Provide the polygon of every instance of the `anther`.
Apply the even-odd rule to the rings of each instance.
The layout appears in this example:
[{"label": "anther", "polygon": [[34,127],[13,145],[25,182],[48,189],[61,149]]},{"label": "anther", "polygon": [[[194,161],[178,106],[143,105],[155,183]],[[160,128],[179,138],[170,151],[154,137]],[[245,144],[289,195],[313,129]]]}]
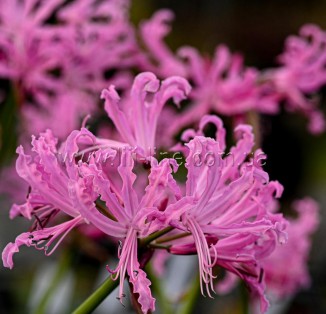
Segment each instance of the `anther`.
[{"label": "anther", "polygon": [[263,278],[264,273],[264,269],[262,268],[261,267],[260,272],[258,282],[261,283]]},{"label": "anther", "polygon": [[121,297],[116,297],[117,301],[118,299],[119,301],[124,308],[125,306],[122,301],[122,298],[126,297],[125,296],[125,294],[122,294]]}]

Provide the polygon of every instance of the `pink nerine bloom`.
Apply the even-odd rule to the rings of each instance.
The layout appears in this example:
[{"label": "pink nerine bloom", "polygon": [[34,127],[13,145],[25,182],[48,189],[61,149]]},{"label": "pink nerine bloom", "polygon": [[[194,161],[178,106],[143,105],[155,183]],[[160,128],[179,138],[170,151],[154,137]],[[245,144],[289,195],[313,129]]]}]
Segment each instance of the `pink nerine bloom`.
[{"label": "pink nerine bloom", "polygon": [[[170,127],[168,131],[171,136],[178,132],[181,128],[198,121],[201,116],[215,110],[219,114],[233,116],[242,115],[251,110],[266,113],[275,113],[278,109],[276,94],[270,92],[268,88],[259,81],[260,75],[259,71],[254,68],[246,68],[243,64],[243,57],[239,54],[232,54],[226,46],[220,45],[216,50],[214,57],[211,59],[202,57],[196,49],[191,47],[183,47],[178,50],[176,55],[172,52],[164,42],[164,38],[169,31],[169,24],[174,16],[170,10],[161,10],[154,14],[151,19],[142,23],[140,29],[142,38],[148,51],[146,61],[142,65],[144,69],[149,69],[153,71],[163,78],[172,75],[179,75],[185,77],[193,83],[193,89],[189,96],[191,102],[189,107]],[[151,62],[154,58],[155,62]]]},{"label": "pink nerine bloom", "polygon": [[[122,90],[126,90],[131,84],[132,78],[129,72],[131,67],[136,64],[138,50],[132,24],[128,20],[129,0],[75,0],[71,1],[57,0],[0,0],[0,77],[10,80],[18,110],[18,126],[11,125],[17,129],[20,143],[28,143],[31,134],[38,134],[50,128],[54,135],[61,140],[65,139],[73,129],[79,128],[82,120],[87,114],[92,114],[97,110],[98,98],[100,91],[114,80],[115,85]],[[14,195],[13,201],[19,200],[15,197],[16,191],[11,191],[8,186],[0,186],[0,191]],[[12,180],[17,184],[19,180],[12,176]],[[24,185],[20,189],[25,189]]]},{"label": "pink nerine bloom", "polygon": [[[189,93],[191,88],[189,84],[185,79],[175,76],[170,77],[160,82],[152,72],[146,72],[138,75],[135,79],[131,89],[129,96],[121,100],[113,85],[102,92],[101,98],[105,100],[105,109],[115,126],[121,137],[121,143],[116,143],[116,146],[122,147],[128,145],[134,147],[139,155],[146,157],[154,154],[156,147],[156,137],[158,124],[162,109],[169,99],[173,99],[174,103],[178,105]],[[108,146],[113,146],[112,141],[107,141],[103,140],[98,140],[103,144],[107,143]]]},{"label": "pink nerine bloom", "polygon": [[[125,277],[128,276],[133,288],[133,292],[139,295],[138,300],[144,314],[155,309],[155,299],[151,296],[150,282],[142,268],[142,257],[138,255],[138,239],[141,239],[154,232],[165,228],[162,210],[171,202],[180,197],[179,189],[171,175],[171,165],[176,170],[176,160],[165,159],[159,163],[152,157],[151,162],[151,169],[148,177],[149,182],[140,200],[134,187],[137,176],[133,173],[134,163],[130,150],[122,151],[120,163],[117,169],[123,186],[116,188],[106,173],[101,164],[96,162],[96,155],[93,156],[89,166],[83,167],[84,179],[80,179],[78,183],[71,187],[71,195],[75,206],[84,218],[104,233],[122,240],[118,253],[119,263],[115,270],[108,269],[113,275],[113,280],[120,279],[119,298],[121,302],[125,295],[123,289]],[[106,203],[107,217],[96,209],[95,199],[91,197],[93,193],[97,194],[102,201]]]},{"label": "pink nerine bloom", "polygon": [[202,294],[205,289],[209,297],[214,289],[212,267],[217,264],[234,273],[244,280],[254,292],[260,296],[262,312],[266,311],[268,303],[264,295],[264,288],[263,273],[260,264],[260,260],[271,253],[278,242],[282,243],[286,242],[286,234],[284,230],[287,224],[286,220],[280,215],[274,214],[270,211],[276,206],[275,198],[281,197],[282,187],[278,182],[269,182],[268,175],[261,167],[261,152],[257,151],[250,160],[246,161],[254,145],[252,130],[249,126],[242,125],[236,128],[237,143],[225,157],[225,132],[221,120],[215,117],[206,117],[206,122],[215,122],[218,130],[216,135],[218,140],[197,136],[187,144],[189,151],[186,161],[186,167],[188,171],[185,196],[175,203],[168,206],[165,212],[168,222],[173,226],[185,232],[189,232],[189,236],[179,240],[175,240],[170,243],[169,252],[176,254],[198,254]]},{"label": "pink nerine bloom", "polygon": [[[60,152],[57,148],[57,140],[48,129],[45,133],[41,133],[38,138],[33,137],[32,142],[32,150],[30,154],[26,154],[22,146],[17,148],[18,158],[16,164],[16,168],[18,175],[26,181],[30,187],[30,191],[27,197],[26,203],[19,205],[13,205],[10,211],[10,217],[14,218],[19,215],[23,216],[28,219],[36,218],[30,232],[23,233],[17,237],[14,243],[9,243],[3,251],[2,256],[4,267],[13,268],[13,254],[19,251],[20,245],[33,246],[38,249],[43,249],[46,255],[50,255],[71,229],[84,222],[84,220],[77,209],[73,204],[70,198],[69,191],[69,182],[77,180],[79,175],[77,165],[67,158],[61,158],[67,155],[73,155],[76,147],[74,143],[75,139],[75,132],[70,136],[67,141],[66,147]],[[48,227],[48,224],[53,222],[58,217],[70,217],[70,220],[60,224]]]},{"label": "pink nerine bloom", "polygon": [[[120,89],[131,83],[131,76],[128,72],[130,68],[138,62],[138,49],[132,26],[128,16],[128,1],[123,0],[117,1],[76,0],[68,3],[62,0],[37,1],[33,0],[5,0],[0,2],[0,77],[8,78],[14,83],[18,104],[21,108],[24,123],[21,131],[27,130],[28,133],[37,133],[50,126],[55,135],[63,139],[74,129],[78,127],[81,117],[95,110],[98,99],[98,94],[113,78]],[[58,123],[58,111],[61,116],[65,116],[67,123]],[[105,77],[108,72],[112,72],[110,79]],[[55,23],[48,21],[55,18]]]},{"label": "pink nerine bloom", "polygon": [[60,57],[62,54],[62,50],[55,40],[56,31],[51,32],[52,27],[48,25],[44,25],[46,20],[50,17],[54,10],[64,2],[63,0],[38,1],[32,0],[3,0],[0,4],[0,77],[9,78],[29,89],[42,88],[47,88],[58,85],[57,80],[47,72],[59,65]]},{"label": "pink nerine bloom", "polygon": [[[175,55],[164,42],[164,38],[170,30],[169,24],[173,18],[173,13],[168,10],[160,10],[154,14],[152,18],[142,23],[140,29],[141,37],[145,43],[146,47],[149,51],[148,62],[143,64],[143,68],[150,69],[162,77],[167,77],[173,75],[179,75],[184,77],[193,82],[193,90],[189,97],[194,101],[192,113],[193,121],[197,121],[199,116],[208,113],[213,110],[220,114],[227,115],[233,115],[242,114],[250,110],[256,110],[260,112],[274,113],[277,109],[277,105],[275,102],[275,95],[267,93],[264,84],[259,83],[260,72],[254,68],[246,68],[243,63],[243,57],[239,54],[232,54],[224,44],[217,47],[213,59],[203,57],[194,47],[181,47]],[[151,63],[152,58],[156,61]]]},{"label": "pink nerine bloom", "polygon": [[[164,159],[159,164],[155,158],[150,158],[150,172],[147,176],[148,184],[142,191],[143,196],[140,200],[135,185],[137,177],[133,172],[134,162],[131,149],[124,150],[120,156],[117,151],[108,148],[92,149],[87,152],[87,147],[95,141],[95,136],[84,128],[80,131],[73,131],[59,151],[57,147],[57,140],[49,130],[37,138],[33,137],[31,153],[26,155],[22,147],[18,148],[17,172],[30,186],[30,191],[26,203],[22,205],[13,205],[10,214],[11,218],[21,215],[29,219],[35,218],[31,231],[23,233],[17,237],[14,243],[9,243],[5,248],[2,254],[3,263],[5,267],[13,268],[13,256],[22,245],[33,246],[38,249],[44,250],[46,255],[50,255],[70,231],[81,224],[90,224],[99,230],[109,235],[123,240],[119,249],[120,262],[115,270],[110,272],[114,273],[114,279],[120,278],[119,299],[123,298],[123,283],[127,274],[133,286],[133,292],[139,295],[138,300],[144,314],[155,308],[155,299],[151,296],[150,283],[142,269],[147,260],[147,256],[139,255],[138,240],[167,226],[163,212],[170,203],[175,203],[181,196],[179,188],[172,176],[172,167],[175,172],[177,167],[176,160]],[[114,162],[109,171],[106,164],[108,160]],[[60,222],[64,218],[65,222],[56,225],[55,220],[58,216]]]},{"label": "pink nerine bloom", "polygon": [[325,68],[326,56],[325,47],[326,33],[314,25],[304,25],[300,32],[300,37],[291,36],[286,43],[286,50],[279,58],[281,67],[262,72],[252,67],[244,67],[241,54],[231,54],[228,48],[223,45],[218,46],[213,58],[205,58],[193,47],[181,47],[175,55],[164,42],[164,38],[170,30],[169,24],[173,18],[173,13],[168,10],[161,10],[154,14],[152,18],[142,23],[140,29],[141,37],[145,44],[147,51],[144,55],[141,65],[144,70],[150,70],[164,78],[171,75],[181,75],[193,83],[193,88],[189,97],[192,101],[187,109],[179,119],[169,129],[169,133],[174,135],[184,127],[198,121],[199,117],[212,111],[220,114],[238,117],[252,110],[262,113],[275,114],[279,112],[282,101],[286,100],[286,109],[299,112],[308,117],[309,121],[309,130],[313,133],[321,133],[325,128],[325,119],[321,111],[316,109],[316,99],[309,99],[307,95],[313,96],[326,82]]},{"label": "pink nerine bloom", "polygon": [[163,9],[156,12],[149,20],[143,21],[140,25],[140,35],[147,51],[144,53],[144,57],[141,65],[143,69],[152,71],[163,78],[173,75],[179,75],[185,77],[187,73],[182,60],[179,60],[165,43],[164,38],[169,34],[171,27],[169,25],[174,18],[173,12],[167,9]]},{"label": "pink nerine bloom", "polygon": [[318,91],[326,82],[326,51],[325,47],[326,41],[326,33],[317,26],[309,24],[303,26],[300,30],[299,36],[291,36],[286,40],[285,51],[278,57],[281,67],[266,73],[266,78],[271,80],[275,84],[276,90],[281,99],[287,100],[287,106],[290,111],[299,111],[306,115],[309,119],[309,130],[313,133],[319,133],[325,130],[325,120],[323,114],[316,107],[316,101],[307,97],[307,95],[312,95]]},{"label": "pink nerine bloom", "polygon": [[[309,198],[305,198],[294,203],[293,207],[298,214],[298,218],[289,219],[290,224],[287,230],[289,239],[286,246],[277,245],[275,251],[268,257],[261,262],[265,272],[265,279],[268,292],[278,298],[281,298],[293,295],[301,289],[309,287],[310,283],[310,278],[307,264],[309,253],[311,246],[311,237],[318,227],[319,221],[318,216],[319,206],[315,201]],[[290,267],[284,267],[285,260]]]},{"label": "pink nerine bloom", "polygon": [[230,51],[225,45],[221,45],[216,48],[214,57],[211,60],[203,58],[196,49],[189,47],[184,47],[179,50],[178,55],[186,59],[187,76],[193,80],[195,85],[193,94],[191,95],[195,102],[199,102],[198,106],[206,106],[206,112],[213,110],[224,115],[233,115],[242,114],[251,110],[255,110],[261,112],[275,112],[276,108],[274,98],[264,94],[264,86],[258,83],[260,74],[258,70],[254,68],[244,66],[242,55],[236,53],[232,55]]},{"label": "pink nerine bloom", "polygon": [[180,48],[177,54],[185,60],[184,65],[186,72],[186,78],[193,82],[193,89],[189,96],[192,101],[190,105],[171,128],[172,132],[180,130],[180,126],[184,126],[189,125],[197,121],[199,117],[212,111],[227,116],[240,116],[250,111],[255,111],[265,113],[275,113],[278,109],[275,94],[267,92],[265,84],[259,84],[260,72],[254,68],[245,67],[243,63],[243,57],[239,54],[232,54],[226,46],[221,45],[216,48],[214,57],[211,60],[207,58],[203,58],[195,48],[189,47]]}]

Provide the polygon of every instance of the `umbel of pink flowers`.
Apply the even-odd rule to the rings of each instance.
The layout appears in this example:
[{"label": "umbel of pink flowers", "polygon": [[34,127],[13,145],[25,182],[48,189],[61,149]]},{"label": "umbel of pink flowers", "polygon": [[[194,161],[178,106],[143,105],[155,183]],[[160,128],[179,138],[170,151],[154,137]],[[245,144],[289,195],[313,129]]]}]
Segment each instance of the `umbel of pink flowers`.
[{"label": "umbel of pink flowers", "polygon": [[[326,83],[326,33],[315,25],[304,25],[297,36],[290,36],[285,43],[285,49],[278,58],[278,66],[260,71],[252,67],[246,67],[240,54],[234,54],[224,45],[219,45],[212,57],[202,55],[193,47],[182,47],[174,54],[165,43],[164,38],[170,31],[170,25],[174,14],[168,10],[161,10],[136,27],[129,20],[130,0],[42,0],[2,0],[0,4],[0,78],[9,80],[12,85],[19,111],[19,123],[12,128],[17,128],[20,143],[28,143],[31,134],[37,134],[49,128],[59,140],[64,140],[70,132],[79,127],[81,119],[88,114],[100,115],[98,103],[98,95],[102,89],[112,83],[125,94],[129,94],[134,72],[151,71],[163,80],[173,75],[182,76],[193,83],[187,107],[181,113],[168,106],[161,113],[166,117],[159,121],[164,131],[160,133],[159,144],[171,146],[176,134],[198,122],[204,114],[213,113],[230,116],[236,125],[245,122],[248,112],[263,114],[278,114],[284,104],[287,111],[300,113],[308,118],[308,127],[311,133],[322,133],[325,128],[324,115],[318,107],[318,92]],[[6,183],[0,182],[0,190],[15,200],[22,199],[26,187],[16,178],[14,169],[6,168],[3,173],[7,178]],[[112,91],[102,94],[112,103]],[[116,110],[108,106],[110,118]],[[111,140],[115,139],[115,135],[110,133]],[[148,140],[142,140],[141,146]],[[99,125],[102,130],[106,127]]]},{"label": "umbel of pink flowers", "polygon": [[[175,159],[163,158],[160,162],[148,153],[147,145],[156,145],[159,116],[163,106],[171,99],[175,102],[185,99],[190,91],[188,82],[180,77],[170,77],[160,83],[153,73],[145,72],[136,77],[129,96],[120,100],[113,86],[101,93],[106,101],[106,108],[117,129],[117,135],[114,141],[97,137],[85,128],[73,131],[60,146],[50,130],[32,138],[32,146],[28,154],[22,146],[18,147],[17,172],[31,187],[25,204],[13,206],[10,213],[12,218],[20,214],[28,219],[36,218],[31,231],[20,234],[13,243],[8,244],[2,254],[4,267],[13,268],[13,256],[22,245],[31,246],[44,251],[49,256],[71,230],[87,224],[122,242],[118,251],[119,263],[114,270],[109,269],[113,279],[120,279],[119,298],[124,298],[124,280],[127,276],[134,292],[138,295],[138,301],[144,314],[155,309],[155,299],[151,296],[150,283],[143,266],[149,258],[145,251],[152,252],[158,239],[148,242],[148,237],[161,231],[164,235],[159,239],[167,253],[180,255],[197,254],[201,289],[204,295],[212,296],[214,284],[213,266],[220,266],[244,280],[254,295],[260,298],[262,313],[268,309],[268,302],[264,294],[265,286],[262,263],[274,250],[276,246],[287,243],[286,227],[288,223],[281,214],[276,213],[277,203],[276,199],[281,196],[282,187],[277,181],[270,181],[260,162],[261,150],[251,153],[254,146],[254,139],[251,127],[247,125],[240,125],[234,130],[235,143],[226,154],[225,130],[221,120],[215,116],[203,116],[199,130],[186,130],[187,142],[181,146],[186,159],[187,177],[185,183],[177,182],[173,175],[178,172],[178,165]],[[203,131],[208,122],[216,125],[215,138],[205,137]],[[139,160],[136,156],[142,156],[146,170],[135,172]]]},{"label": "umbel of pink flowers", "polygon": [[[278,67],[260,71],[252,67],[245,67],[241,54],[232,54],[225,45],[219,45],[211,58],[202,55],[193,47],[181,47],[175,55],[164,42],[164,38],[169,32],[173,13],[168,10],[160,10],[137,28],[129,20],[130,0],[76,0],[72,1],[54,0],[45,1],[29,0],[2,0],[0,4],[0,77],[10,80],[15,87],[21,111],[21,132],[31,134],[40,132],[50,127],[60,139],[64,139],[78,124],[81,117],[90,112],[96,112],[99,91],[113,81],[118,88],[125,91],[132,83],[132,72],[152,71],[162,79],[178,74],[192,82],[193,88],[189,98],[190,102],[188,107],[176,121],[172,121],[167,131],[172,136],[192,123],[199,122],[201,116],[213,112],[235,118],[236,122],[243,121],[245,113],[252,111],[264,114],[278,114],[283,103],[288,111],[301,113],[309,119],[308,129],[313,133],[321,133],[325,128],[325,119],[318,107],[318,99],[315,95],[326,82],[326,51],[325,47],[326,35],[318,26],[307,24],[302,27],[298,36],[291,36],[286,40],[284,52],[278,57]],[[59,128],[57,121],[65,119]],[[106,78],[105,73],[111,73],[112,77]]]},{"label": "umbel of pink flowers", "polygon": [[243,121],[243,115],[250,111],[266,114],[276,114],[280,112],[281,104],[285,103],[285,109],[290,112],[299,112],[308,118],[308,128],[311,133],[316,134],[325,131],[325,119],[322,111],[318,109],[318,99],[316,94],[326,82],[326,74],[325,70],[326,60],[326,33],[316,25],[306,24],[300,30],[299,36],[291,36],[286,39],[284,52],[277,59],[279,66],[277,67],[260,71],[253,67],[245,67],[242,54],[232,54],[227,46],[219,45],[216,49],[213,58],[202,56],[196,48],[187,46],[179,48],[175,55],[164,42],[164,38],[170,31],[170,24],[174,17],[173,13],[169,10],[159,10],[151,18],[140,25],[140,33],[147,49],[143,63],[143,68],[149,69],[162,77],[173,75],[180,75],[192,81],[193,88],[189,97],[191,101],[189,106],[169,128],[171,134],[192,123],[198,121],[198,117],[213,111],[219,114],[233,117],[237,121]]},{"label": "umbel of pink flowers", "polygon": [[[88,113],[96,111],[98,96],[99,91],[105,87],[112,78],[120,88],[131,84],[132,79],[128,72],[136,64],[137,46],[133,28],[129,20],[129,0],[78,0],[74,1],[56,0],[1,0],[0,5],[0,78],[9,79],[14,86],[22,120],[21,132],[29,138],[31,133],[38,133],[50,127],[60,139],[64,138],[79,125],[79,120]],[[111,77],[106,79],[105,72],[112,72]],[[62,121],[59,128],[57,120]]]}]

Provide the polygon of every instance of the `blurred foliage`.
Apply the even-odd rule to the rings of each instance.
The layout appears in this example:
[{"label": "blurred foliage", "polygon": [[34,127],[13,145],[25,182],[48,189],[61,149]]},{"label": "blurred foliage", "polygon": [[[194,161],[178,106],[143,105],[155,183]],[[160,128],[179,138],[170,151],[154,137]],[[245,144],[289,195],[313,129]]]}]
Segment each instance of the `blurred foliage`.
[{"label": "blurred foliage", "polygon": [[13,85],[11,86],[8,84],[3,83],[4,85],[8,85],[7,89],[6,98],[5,96],[3,102],[0,106],[0,151],[1,149],[0,158],[0,167],[9,163],[13,157],[17,146],[18,124],[18,108],[17,101],[15,93],[15,89]]}]

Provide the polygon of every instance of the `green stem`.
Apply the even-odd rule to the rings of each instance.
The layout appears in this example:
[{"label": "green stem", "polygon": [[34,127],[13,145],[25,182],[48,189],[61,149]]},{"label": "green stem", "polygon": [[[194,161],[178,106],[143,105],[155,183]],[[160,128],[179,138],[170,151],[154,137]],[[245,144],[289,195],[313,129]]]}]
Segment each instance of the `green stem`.
[{"label": "green stem", "polygon": [[45,314],[47,309],[48,303],[53,295],[54,292],[58,287],[64,276],[69,268],[71,259],[71,256],[67,253],[69,252],[63,252],[55,273],[54,273],[52,281],[45,292],[44,293],[39,302],[36,308],[34,313],[37,314]]},{"label": "green stem", "polygon": [[154,243],[150,243],[149,246],[150,248],[164,250],[170,251],[169,250],[171,246],[167,246]]},{"label": "green stem", "polygon": [[199,276],[198,273],[195,279],[194,279],[192,284],[189,289],[185,298],[185,300],[181,306],[180,310],[177,312],[180,314],[190,314],[193,312],[197,299],[200,294],[200,287]]},{"label": "green stem", "polygon": [[147,245],[151,242],[165,234],[173,230],[174,228],[169,226],[162,230],[157,232],[153,233],[147,237],[143,239],[140,240],[140,246],[143,247]]},{"label": "green stem", "polygon": [[172,241],[178,239],[189,236],[192,234],[190,233],[183,233],[179,234],[165,237],[162,238],[157,240],[156,243],[160,244],[163,243]]},{"label": "green stem", "polygon": [[104,300],[118,285],[119,281],[117,280],[114,281],[110,276],[100,287],[81,304],[73,313],[74,314],[85,314],[92,313]]},{"label": "green stem", "polygon": [[[102,301],[117,287],[119,282],[116,279],[115,281],[110,277],[87,299],[72,313],[75,314],[86,314],[90,313],[97,308]],[[149,243],[163,235],[173,230],[173,227],[168,227],[160,231],[156,232],[145,238],[140,241],[140,246],[143,247],[148,245]]]},{"label": "green stem", "polygon": [[252,111],[248,111],[246,119],[248,124],[249,124],[252,126],[254,135],[255,137],[255,144],[253,149],[254,151],[259,148],[261,147],[262,141],[261,134],[260,115],[256,112]]},{"label": "green stem", "polygon": [[98,201],[96,201],[96,208],[104,215],[110,219],[114,221],[118,221],[117,220],[113,215],[108,209],[105,205],[102,204]]}]

